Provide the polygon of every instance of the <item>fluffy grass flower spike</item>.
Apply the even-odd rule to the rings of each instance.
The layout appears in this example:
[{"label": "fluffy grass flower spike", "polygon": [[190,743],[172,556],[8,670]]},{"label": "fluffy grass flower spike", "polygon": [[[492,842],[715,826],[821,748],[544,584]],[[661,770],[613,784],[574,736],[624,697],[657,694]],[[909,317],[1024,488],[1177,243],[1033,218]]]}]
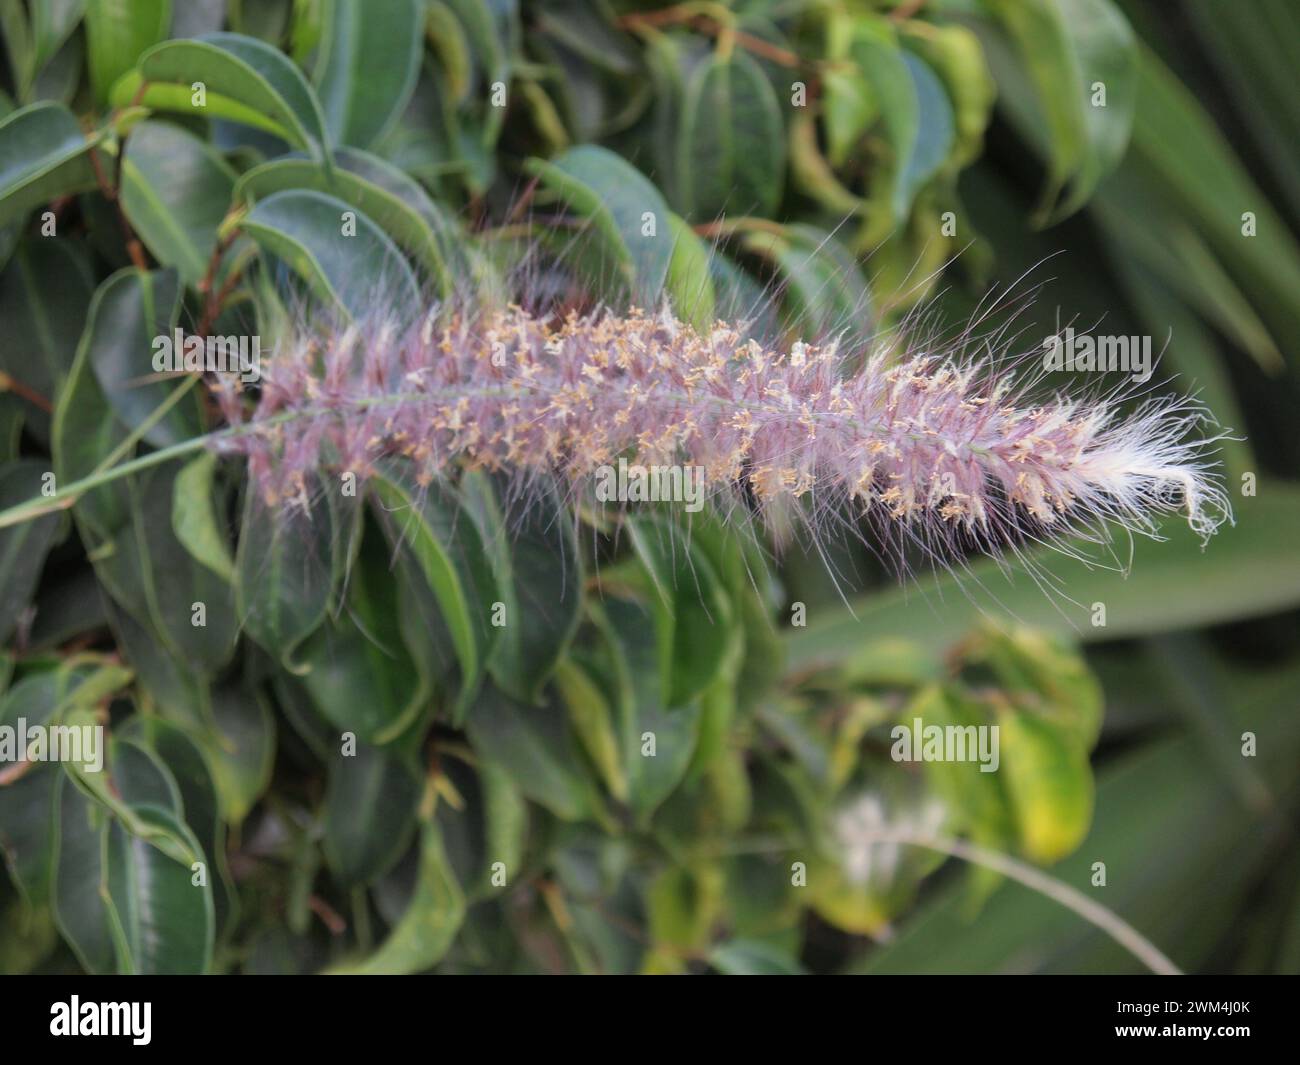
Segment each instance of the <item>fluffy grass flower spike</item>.
[{"label": "fluffy grass flower spike", "polygon": [[1159,516],[1179,511],[1204,539],[1232,515],[1208,459],[1217,436],[1202,433],[1209,414],[1185,397],[1147,399],[1128,415],[1120,412],[1122,398],[1029,400],[1025,383],[999,363],[956,352],[876,350],[850,370],[832,344],[763,345],[725,321],[699,333],[670,314],[598,312],[546,318],[513,306],[492,313],[432,312],[423,323],[402,329],[383,319],[332,330],[301,330],[267,364],[259,401],[248,416],[236,392],[223,392],[223,409],[242,431],[224,447],[247,454],[258,491],[271,506],[304,499],[308,475],[325,465],[364,477],[383,457],[405,455],[425,483],[466,465],[559,480],[580,495],[597,469],[621,458],[644,467],[673,464],[701,467],[710,493],[732,511],[791,509],[813,523],[863,516],[886,548],[918,544],[934,557],[949,558],[972,547],[994,554],[1032,540],[1060,541],[1069,533],[1103,535],[1108,522],[1154,536]]}]

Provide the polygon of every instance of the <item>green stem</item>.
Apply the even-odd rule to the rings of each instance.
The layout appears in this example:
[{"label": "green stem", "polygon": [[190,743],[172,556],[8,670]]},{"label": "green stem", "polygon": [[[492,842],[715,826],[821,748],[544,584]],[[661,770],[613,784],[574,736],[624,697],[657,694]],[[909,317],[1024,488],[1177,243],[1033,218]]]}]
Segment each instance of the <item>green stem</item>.
[{"label": "green stem", "polygon": [[207,434],[158,450],[111,468],[101,468],[47,496],[32,499],[0,512],[0,530],[72,506],[80,496],[86,492],[118,479],[198,450],[214,440],[230,434],[228,429]]},{"label": "green stem", "polygon": [[158,405],[144,421],[139,425],[91,472],[93,476],[113,467],[135,447],[145,436],[184,396],[188,394],[201,378],[196,374],[172,391],[164,401]]}]

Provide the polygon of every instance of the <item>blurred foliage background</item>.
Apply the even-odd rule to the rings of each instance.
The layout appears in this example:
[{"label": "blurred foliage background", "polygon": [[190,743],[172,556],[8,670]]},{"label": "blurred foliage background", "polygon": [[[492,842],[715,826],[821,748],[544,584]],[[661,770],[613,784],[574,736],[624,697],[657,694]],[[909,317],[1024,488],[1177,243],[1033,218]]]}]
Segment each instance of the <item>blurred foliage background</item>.
[{"label": "blurred foliage background", "polygon": [[[112,736],[107,773],[40,763],[0,765],[0,971],[1115,972],[1143,965],[1072,911],[989,870],[877,837],[886,830],[945,835],[1035,864],[1124,917],[1187,971],[1300,970],[1298,458],[1300,107],[1293,89],[1300,10],[1286,0],[1163,5],[1091,0],[749,0],[668,4],[621,0],[0,0],[0,723],[106,723]],[[198,376],[150,377],[153,336],[258,334],[269,351],[294,307],[362,311],[382,280],[388,299],[522,297],[570,308],[665,301],[696,324],[761,310],[754,330],[787,337],[843,331],[849,353],[916,313],[940,337],[1027,275],[1006,299],[1028,347],[1066,322],[1168,344],[1154,387],[1195,392],[1236,435],[1222,454],[1238,520],[1204,549],[1183,529],[1134,545],[1129,576],[1054,558],[1055,595],[988,562],[898,585],[859,544],[771,555],[708,518],[683,536],[671,511],[581,522],[582,549],[542,505],[513,520],[494,480],[468,472],[392,522],[412,490],[399,474],[349,501],[323,486],[309,521],[280,527],[246,498],[244,468],[186,443],[219,426]],[[890,760],[889,727],[913,719],[1002,726],[1002,769]],[[9,511],[49,488],[92,481],[34,517]],[[177,457],[109,481],[102,471],[170,448]],[[519,623],[490,624],[494,601]]]}]

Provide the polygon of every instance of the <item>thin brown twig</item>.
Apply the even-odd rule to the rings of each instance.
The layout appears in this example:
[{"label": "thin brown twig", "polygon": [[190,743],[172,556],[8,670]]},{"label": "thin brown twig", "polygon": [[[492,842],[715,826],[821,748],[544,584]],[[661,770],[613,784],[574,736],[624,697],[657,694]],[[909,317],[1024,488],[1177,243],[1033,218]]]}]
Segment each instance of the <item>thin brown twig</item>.
[{"label": "thin brown twig", "polygon": [[633,30],[639,26],[653,28],[666,25],[688,25],[698,30],[720,38],[726,35],[750,52],[783,66],[794,68],[809,66],[808,62],[792,52],[747,32],[725,24],[721,19],[706,13],[691,9],[691,5],[680,5],[656,11],[630,13],[616,18],[616,25]]},{"label": "thin brown twig", "polygon": [[925,4],[927,0],[903,0],[900,4],[889,13],[889,18],[895,21],[903,21],[909,19],[917,13]]},{"label": "thin brown twig", "polygon": [[50,400],[16,379],[4,371],[0,371],[0,392],[9,391],[47,413],[52,413],[53,409]]},{"label": "thin brown twig", "polygon": [[[143,247],[125,214],[119,194],[120,184],[110,183],[100,161],[97,146],[92,144],[89,150],[89,158],[96,181],[101,193],[114,208],[123,232],[126,248],[133,266],[143,271],[148,269],[148,264]],[[124,150],[124,145],[119,145],[118,167],[116,171],[116,182],[120,183],[121,175],[120,165]]]},{"label": "thin brown twig", "polygon": [[347,921],[324,900],[317,895],[313,894],[308,898],[308,905],[311,910],[322,922],[333,936],[341,935],[347,930]]}]

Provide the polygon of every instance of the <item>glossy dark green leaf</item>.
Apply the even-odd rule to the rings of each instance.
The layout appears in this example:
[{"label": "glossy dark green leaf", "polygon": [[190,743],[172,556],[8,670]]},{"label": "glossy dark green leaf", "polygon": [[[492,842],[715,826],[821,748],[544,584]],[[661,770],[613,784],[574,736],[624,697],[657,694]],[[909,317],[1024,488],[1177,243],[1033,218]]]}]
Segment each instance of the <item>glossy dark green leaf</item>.
[{"label": "glossy dark green leaf", "polygon": [[240,177],[235,189],[235,199],[254,201],[288,189],[310,189],[338,197],[375,222],[416,263],[444,296],[450,293],[453,280],[451,267],[459,259],[457,244],[460,239],[455,223],[429,196],[418,183],[382,159],[352,148],[338,151],[335,170],[329,171],[307,159],[275,159],[249,170]]},{"label": "glossy dark green leaf", "polygon": [[126,145],[122,174],[121,203],[136,233],[161,266],[176,268],[185,284],[196,285],[207,272],[217,238],[217,229],[231,205],[235,173],[208,144],[183,129],[166,121],[146,120],[133,127]]},{"label": "glossy dark green leaf", "polygon": [[524,795],[566,820],[576,820],[589,813],[592,807],[591,785],[583,774],[576,738],[570,727],[564,710],[554,704],[531,706],[515,701],[489,684],[481,690],[467,721],[467,728],[473,747],[483,760],[507,773]]},{"label": "glossy dark green leaf", "polygon": [[389,870],[409,845],[423,783],[410,758],[390,747],[374,747],[361,742],[352,755],[336,754],[330,763],[328,787],[325,798],[322,846],[329,866],[341,885],[347,887],[371,882]]},{"label": "glossy dark green leaf", "polygon": [[177,472],[174,483],[171,517],[173,533],[194,559],[227,583],[233,582],[235,574],[228,538],[223,523],[217,516],[214,480],[217,463],[215,454],[208,452],[189,462]]},{"label": "glossy dark green leaf", "polygon": [[[132,267],[118,271],[101,284],[94,294],[82,343],[88,350],[90,363],[107,400],[122,423],[131,430],[139,429],[180,384],[168,379],[159,381],[152,362],[159,349],[156,338],[173,339],[180,312],[182,291],[176,271],[169,270],[148,272]],[[199,425],[194,400],[181,400],[143,434],[146,441],[159,448],[198,435]]]},{"label": "glossy dark green leaf", "polygon": [[629,163],[607,149],[583,144],[550,161],[530,160],[528,167],[574,214],[590,221],[606,258],[605,270],[614,269],[639,305],[653,308],[663,291],[674,253],[675,239],[668,206],[655,186]]},{"label": "glossy dark green leaf", "polygon": [[423,5],[415,0],[334,0],[324,21],[316,79],[327,129],[334,143],[366,147],[381,136],[405,106],[413,90],[421,53]]},{"label": "glossy dark green leaf", "polygon": [[203,675],[211,675],[231,658],[238,629],[234,591],[227,580],[196,560],[176,536],[172,523],[174,488],[177,463],[145,473],[134,486],[137,550],[145,565],[143,587],[154,626],[164,642],[188,667]]},{"label": "glossy dark green leaf", "polygon": [[[51,514],[0,530],[0,645],[6,641],[28,606],[37,586],[47,554],[59,529],[60,519],[57,514]],[[23,460],[0,465],[0,509],[40,495],[43,478],[48,472],[45,464],[35,460]]]},{"label": "glossy dark green leaf", "polygon": [[[120,107],[132,101],[143,82],[148,84],[141,101],[147,107],[228,119],[272,132],[327,163],[330,158],[329,140],[318,99],[296,66],[279,50],[259,40],[233,33],[213,33],[197,39],[165,41],[141,57],[137,74],[124,78],[114,87],[113,104]],[[206,88],[206,106],[198,106],[192,87],[196,81]]]},{"label": "glossy dark green leaf", "polygon": [[137,738],[153,752],[170,773],[179,791],[185,822],[194,834],[208,863],[209,882],[213,884],[214,916],[218,935],[234,913],[236,897],[230,881],[225,852],[225,826],[221,819],[217,791],[209,766],[199,745],[181,728],[155,716],[136,715],[120,734]]},{"label": "glossy dark green leaf", "polygon": [[285,190],[259,201],[239,225],[263,250],[282,260],[307,282],[319,299],[355,318],[363,318],[379,301],[408,322],[420,310],[419,284],[398,247],[374,221],[341,199],[309,190]]},{"label": "glossy dark green leaf", "polygon": [[382,945],[370,956],[358,964],[339,966],[327,971],[342,974],[402,974],[422,971],[436,964],[448,950],[465,916],[464,896],[447,862],[440,833],[435,822],[429,821],[421,829],[419,869],[415,889],[407,908]]},{"label": "glossy dark green leaf", "polygon": [[[60,391],[51,426],[51,447],[56,475],[61,484],[73,482],[92,473],[107,455],[116,450],[125,440],[128,432],[114,412],[94,370],[92,353],[96,338],[95,330],[87,329],[82,334],[71,369]],[[104,485],[81,496],[74,505],[73,513],[78,525],[83,527],[90,546],[94,547],[130,528],[130,498],[127,484],[118,482]]]},{"label": "glossy dark green leaf", "polygon": [[150,831],[149,839],[134,833],[104,806],[92,801],[66,777],[59,788],[61,838],[56,868],[56,919],[63,934],[89,972],[177,974],[206,972],[211,964],[214,930],[211,886],[194,886],[190,865],[160,848],[158,840],[165,840],[171,849],[196,859],[202,852],[192,834],[174,815],[152,804],[132,809],[136,824]]},{"label": "glossy dark green leaf", "polygon": [[389,463],[370,482],[384,530],[394,550],[401,550],[425,583],[439,617],[429,617],[428,597],[421,597],[423,614],[434,638],[445,628],[460,667],[460,692],[456,701],[459,716],[473,696],[484,674],[499,631],[490,624],[495,603],[504,601],[474,520],[451,489],[444,485],[415,486],[411,470]]},{"label": "glossy dark green leaf", "polygon": [[[62,775],[57,766],[37,765],[19,777],[0,786],[0,850],[11,880],[23,899],[31,906],[48,905],[53,881],[54,856],[58,843],[58,830],[55,820],[55,790]],[[6,769],[10,768],[7,763],[0,763]]]},{"label": "glossy dark green leaf", "polygon": [[503,606],[502,621],[488,666],[496,686],[522,701],[535,702],[573,636],[579,620],[582,601],[582,567],[571,518],[553,496],[539,492],[519,513],[505,514],[494,483],[484,474],[473,474],[463,479],[462,492],[478,524],[487,553],[491,560]]},{"label": "glossy dark green leaf", "polygon": [[665,523],[629,521],[627,526],[632,542],[650,580],[649,600],[654,612],[659,668],[659,692],[665,706],[676,707],[688,705],[713,682],[722,668],[735,622],[732,607],[707,558],[692,545],[684,533]]},{"label": "glossy dark green leaf", "polygon": [[346,598],[338,618],[332,618],[303,644],[300,654],[303,667],[302,682],[319,713],[341,731],[351,732],[367,743],[384,744],[398,737],[411,725],[430,700],[428,679],[406,644],[399,617],[397,578],[391,567],[391,554],[379,530],[371,529],[364,535],[359,554],[348,573]]},{"label": "glossy dark green leaf", "polygon": [[281,510],[267,504],[252,491],[247,494],[235,565],[236,608],[243,630],[257,643],[289,667],[298,646],[323,623],[342,569],[342,530],[337,526],[335,511],[324,495],[314,493],[308,514],[295,509]]},{"label": "glossy dark green leaf", "polygon": [[698,698],[686,703],[668,703],[663,699],[662,651],[655,651],[662,632],[660,614],[632,601],[609,599],[604,606],[610,648],[609,682],[617,704],[618,726],[625,772],[628,782],[629,802],[639,821],[646,824],[651,816],[686,775],[698,742],[702,712]]},{"label": "glossy dark green leaf", "polygon": [[0,120],[0,226],[23,217],[27,211],[59,197],[96,188],[95,174],[87,155],[97,138],[88,138],[68,108],[56,103],[43,101],[13,112]]},{"label": "glossy dark green leaf", "polygon": [[[0,317],[9,324],[10,342],[0,352],[0,371],[51,404],[57,401],[60,382],[72,367],[94,286],[91,267],[83,247],[66,240],[32,237],[20,242],[0,278]],[[29,400],[15,396],[28,429],[41,441],[48,441],[49,419],[47,412]]]},{"label": "glossy dark green leaf", "polygon": [[734,939],[717,946],[709,954],[709,963],[722,973],[728,975],[803,975],[807,972],[794,955],[762,941],[741,939]]},{"label": "glossy dark green leaf", "polygon": [[88,59],[92,88],[101,104],[108,100],[110,90],[119,77],[134,66],[141,53],[166,37],[171,21],[172,0],[86,0],[85,21],[88,49]]},{"label": "glossy dark green leaf", "polygon": [[716,55],[694,72],[687,87],[676,155],[684,215],[692,221],[708,221],[720,215],[772,214],[781,198],[784,184],[785,138],[780,107],[773,88],[760,67],[745,51],[738,49],[728,58]]},{"label": "glossy dark green leaf", "polygon": [[44,3],[31,5],[31,31],[35,66],[39,69],[55,57],[81,21],[87,5],[85,0],[48,0]]}]

